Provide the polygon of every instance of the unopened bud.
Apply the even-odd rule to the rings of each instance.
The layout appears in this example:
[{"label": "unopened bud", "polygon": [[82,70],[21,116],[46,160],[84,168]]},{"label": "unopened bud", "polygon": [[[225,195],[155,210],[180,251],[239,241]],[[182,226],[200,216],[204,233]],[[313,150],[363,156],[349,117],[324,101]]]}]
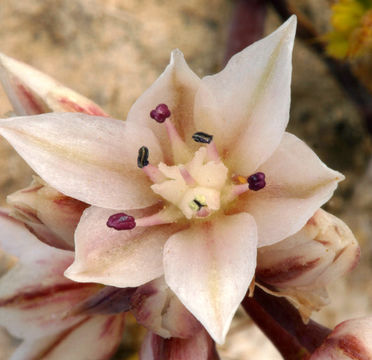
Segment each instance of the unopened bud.
[{"label": "unopened bud", "polygon": [[351,231],[346,224],[336,217],[320,209],[314,215],[298,233],[276,244],[260,248],[258,254],[256,277],[259,281],[282,289],[297,288],[315,289],[327,286],[331,282],[339,278],[354,268],[360,258],[360,250],[357,242]]},{"label": "unopened bud", "polygon": [[323,343],[312,355],[309,360],[330,360],[335,359],[339,360],[372,359],[372,317],[354,319],[345,321],[335,327],[331,334],[327,337]]},{"label": "unopened bud", "polygon": [[40,177],[35,177],[29,187],[18,191],[8,196],[7,201],[12,208],[11,215],[25,223],[29,230],[42,241],[50,245],[58,248],[70,250],[74,248],[74,233],[83,211],[88,205],[73,198],[67,197],[48,185]]},{"label": "unopened bud", "polygon": [[163,278],[159,278],[139,287],[131,298],[132,304],[131,310],[138,323],[144,326],[152,332],[164,338],[174,337],[181,338],[188,338],[192,336],[201,329],[201,325],[189,311],[184,306],[178,299],[174,293],[168,287]]}]

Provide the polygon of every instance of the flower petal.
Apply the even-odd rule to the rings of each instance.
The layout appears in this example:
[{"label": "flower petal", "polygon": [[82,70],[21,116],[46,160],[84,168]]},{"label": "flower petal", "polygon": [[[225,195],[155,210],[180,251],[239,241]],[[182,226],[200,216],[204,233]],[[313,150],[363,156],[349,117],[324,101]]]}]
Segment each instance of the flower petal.
[{"label": "flower petal", "polygon": [[115,211],[92,207],[85,210],[75,233],[75,261],[64,274],[73,281],[86,282],[95,282],[118,287],[136,287],[163,275],[162,255],[163,245],[172,234],[180,228],[176,225],[165,225],[149,227],[137,227],[132,230],[118,231],[106,225],[107,220]]},{"label": "flower petal", "polygon": [[83,112],[91,115],[106,116],[108,115],[97,105],[89,99],[64,86],[50,77],[28,65],[0,53],[0,80],[10,100],[17,115],[28,115],[39,114],[49,112]]},{"label": "flower petal", "polygon": [[250,213],[256,220],[258,231],[258,243],[260,247],[272,244],[292,235],[301,229],[320,206],[329,200],[337,186],[338,182],[344,179],[343,175],[328,168],[306,144],[292,134],[285,133],[281,143],[275,152],[258,170],[266,175],[266,187],[257,192],[249,191],[240,197],[233,212],[242,211]]},{"label": "flower petal", "polygon": [[165,339],[155,334],[148,332],[142,344],[140,355],[140,360],[220,360],[213,341],[206,331],[202,330],[196,333],[193,337],[186,339],[173,338],[169,339]]},{"label": "flower petal", "polygon": [[55,335],[43,337],[38,339],[26,340],[19,346],[11,358],[11,360],[49,360],[72,359],[94,359],[107,360],[111,358],[120,342],[124,325],[124,315],[118,316],[100,316],[88,317],[82,320],[77,324],[66,330]]},{"label": "flower petal", "polygon": [[289,20],[273,33],[264,39],[255,43],[231,58],[224,70],[215,75],[204,77],[195,99],[195,127],[199,130],[213,135],[220,153],[229,160],[230,169],[241,175],[249,175],[272,154],[280,142],[289,118],[291,70],[291,58],[296,26],[296,17],[292,16]]},{"label": "flower petal", "polygon": [[175,49],[171,55],[170,63],[163,73],[143,95],[137,100],[129,111],[127,121],[134,122],[143,125],[152,129],[160,141],[167,163],[170,164],[172,159],[169,155],[169,139],[164,125],[158,123],[150,118],[150,113],[158,104],[165,103],[169,108],[171,112],[171,119],[181,136],[185,141],[192,142],[191,136],[194,131],[193,122],[193,113],[194,97],[200,82],[199,78],[188,66],[181,51]]},{"label": "flower petal", "polygon": [[[40,242],[22,226],[6,217],[0,215],[0,241],[1,247],[14,254],[19,256],[19,262],[0,279],[0,325],[5,326],[16,337],[37,337],[59,331],[79,321],[82,317],[65,317],[66,311],[90,295],[97,291],[96,285],[75,283],[63,277],[63,272],[73,259],[73,253],[53,248]],[[5,245],[10,242],[10,246]]]},{"label": "flower petal", "polygon": [[66,195],[87,203],[108,208],[121,209],[139,208],[150,205],[156,201],[157,197],[151,190],[149,180],[137,166],[138,149],[145,144],[150,150],[151,161],[158,162],[162,159],[161,150],[155,137],[151,131],[139,125],[102,117],[91,116],[79,113],[75,114],[67,113],[49,113],[51,114],[12,118],[0,121],[0,132],[37,173],[50,185]]},{"label": "flower petal", "polygon": [[241,213],[233,216],[222,216],[213,221],[194,226],[189,229],[175,234],[167,241],[164,251],[164,264],[165,280],[169,286],[176,294],[189,311],[200,321],[216,342],[223,343],[231,321],[235,312],[246,292],[254,274],[256,263],[256,251],[257,241],[256,226],[253,218],[248,214]]}]

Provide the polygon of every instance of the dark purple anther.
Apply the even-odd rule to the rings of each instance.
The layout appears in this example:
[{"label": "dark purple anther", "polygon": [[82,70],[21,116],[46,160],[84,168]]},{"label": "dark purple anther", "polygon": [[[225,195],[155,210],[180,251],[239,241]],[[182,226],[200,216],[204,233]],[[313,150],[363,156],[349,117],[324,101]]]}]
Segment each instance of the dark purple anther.
[{"label": "dark purple anther", "polygon": [[111,215],[107,221],[106,225],[111,228],[113,228],[117,230],[129,230],[135,228],[136,224],[134,217],[131,216],[124,213],[116,213],[118,214]]},{"label": "dark purple anther", "polygon": [[170,118],[171,113],[167,105],[165,104],[159,104],[155,109],[150,112],[150,117],[159,123],[163,123],[169,116]]},{"label": "dark purple anther", "polygon": [[251,190],[256,191],[260,190],[265,187],[266,184],[265,179],[265,174],[261,172],[258,172],[248,177],[247,181],[248,181],[250,191]]}]

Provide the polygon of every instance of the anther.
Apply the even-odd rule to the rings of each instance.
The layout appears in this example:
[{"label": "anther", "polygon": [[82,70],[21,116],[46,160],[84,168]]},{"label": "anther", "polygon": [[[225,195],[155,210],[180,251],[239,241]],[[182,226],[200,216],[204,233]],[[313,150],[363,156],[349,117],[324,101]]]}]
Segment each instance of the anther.
[{"label": "anther", "polygon": [[134,217],[131,216],[124,213],[116,213],[118,214],[111,215],[108,219],[106,225],[111,228],[113,228],[116,230],[128,230],[132,229],[136,227],[136,223]]},{"label": "anther", "polygon": [[149,163],[148,159],[149,155],[149,151],[147,147],[143,146],[138,150],[137,164],[139,168],[143,168],[147,166]]},{"label": "anther", "polygon": [[248,181],[250,191],[251,190],[256,191],[260,190],[265,187],[266,184],[265,179],[265,174],[261,172],[258,172],[248,177],[247,181]]},{"label": "anther", "polygon": [[170,118],[171,113],[167,105],[165,104],[159,104],[155,109],[150,112],[150,117],[159,123],[163,123],[169,116]]},{"label": "anther", "polygon": [[195,142],[209,144],[212,142],[213,138],[213,136],[205,133],[203,132],[197,132],[193,134],[192,137]]},{"label": "anther", "polygon": [[189,203],[189,207],[194,211],[198,211],[200,210],[207,205],[206,202],[205,196],[199,195],[198,195]]}]

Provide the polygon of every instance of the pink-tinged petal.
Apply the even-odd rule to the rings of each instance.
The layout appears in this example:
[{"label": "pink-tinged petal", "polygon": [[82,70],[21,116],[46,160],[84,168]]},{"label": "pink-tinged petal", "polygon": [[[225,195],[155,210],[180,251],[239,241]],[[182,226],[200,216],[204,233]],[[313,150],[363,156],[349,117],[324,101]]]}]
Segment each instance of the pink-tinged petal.
[{"label": "pink-tinged petal", "polygon": [[183,338],[187,338],[192,336],[201,329],[201,325],[195,318],[184,306],[166,284],[163,277],[162,277],[139,287],[133,295],[131,299],[132,306],[131,311],[135,317],[138,323],[142,325],[152,332],[164,338],[174,337]]},{"label": "pink-tinged petal", "polygon": [[8,97],[17,115],[28,115],[39,114],[49,112],[80,112],[92,115],[101,116],[107,116],[107,114],[96,104],[87,98],[64,86],[50,77],[28,65],[0,53],[0,81],[4,88]]},{"label": "pink-tinged petal", "polygon": [[200,83],[200,79],[188,66],[184,59],[182,52],[178,50],[174,50],[171,55],[170,63],[167,67],[164,72],[154,83],[134,104],[128,114],[127,121],[134,122],[145,126],[151,128],[158,138],[161,144],[167,163],[173,159],[169,155],[169,140],[165,126],[150,118],[150,113],[158,104],[166,104],[171,112],[171,120],[175,126],[178,132],[185,141],[192,142],[191,136],[195,130],[193,126],[193,110],[195,94]]},{"label": "pink-tinged petal", "polygon": [[[106,225],[108,218],[116,211],[92,207],[85,210],[75,233],[75,261],[64,274],[73,281],[86,282],[95,282],[118,287],[136,287],[163,275],[162,255],[164,242],[180,227],[176,225],[164,225],[149,227],[142,227],[138,226],[131,230],[124,230],[120,231],[110,228]],[[125,211],[130,215],[136,217],[133,213]]]},{"label": "pink-tinged petal", "polygon": [[323,343],[312,355],[309,360],[370,360],[372,357],[372,344],[371,340],[372,336],[372,318],[370,315],[369,317],[359,318],[345,321],[336,326],[332,333],[327,337]]},{"label": "pink-tinged petal", "polygon": [[299,231],[320,206],[329,200],[337,186],[338,182],[344,179],[343,175],[328,168],[308,146],[294,135],[285,132],[281,143],[274,153],[258,170],[266,175],[266,187],[258,191],[249,191],[241,196],[232,212],[241,211],[250,213],[256,220],[258,231],[258,245],[263,246],[273,244]]},{"label": "pink-tinged petal", "polygon": [[75,199],[66,196],[51,187],[39,178],[35,176],[31,184],[26,188],[18,191],[12,194],[7,197],[7,203],[12,206],[12,216],[24,222],[30,231],[40,240],[52,246],[62,249],[73,250],[74,246],[74,233],[83,211],[88,205]]},{"label": "pink-tinged petal", "polygon": [[148,332],[143,342],[140,353],[140,360],[219,360],[219,357],[212,339],[206,331],[202,330],[195,333],[193,337],[186,339],[173,338],[165,339],[155,334]]},{"label": "pink-tinged petal", "polygon": [[157,140],[150,130],[139,125],[108,118],[91,116],[79,113],[52,113],[48,114],[0,120],[0,132],[37,173],[50,185],[67,196],[71,197],[90,204],[113,209],[128,209],[145,207],[157,201],[157,197],[150,188],[150,182],[137,165],[138,149],[145,144],[150,149],[150,160],[156,163],[162,160],[162,154]]},{"label": "pink-tinged petal", "polygon": [[215,75],[205,77],[195,99],[195,126],[198,131],[203,131],[209,134],[213,134],[220,154],[228,160],[231,169],[239,174],[247,176],[251,174],[272,154],[279,144],[289,119],[291,69],[292,71],[291,58],[296,26],[296,17],[293,16],[272,34],[262,40],[255,43],[231,58],[224,70]]},{"label": "pink-tinged petal", "polygon": [[26,228],[4,216],[0,216],[0,247],[19,257],[19,261],[5,275],[0,278],[0,325],[5,326],[14,335],[18,337],[38,337],[58,331],[72,325],[82,318],[76,317],[65,318],[66,313],[71,307],[97,291],[97,286],[89,284],[79,284],[66,279],[63,275],[64,270],[70,265],[73,259],[73,253],[53,248],[46,245],[37,240]]},{"label": "pink-tinged petal", "polygon": [[213,221],[195,225],[187,230],[176,233],[168,240],[164,249],[164,269],[166,282],[186,307],[202,324],[216,342],[223,343],[234,313],[245,295],[254,274],[256,263],[257,234],[254,219],[248,214],[242,213],[231,216],[220,216]]},{"label": "pink-tinged petal", "polygon": [[47,336],[37,339],[26,339],[17,349],[10,360],[59,360],[63,359],[92,360],[106,360],[111,359],[121,341],[124,324],[124,315],[118,316],[100,316],[88,317],[82,320],[78,323],[62,332],[51,336]]}]

